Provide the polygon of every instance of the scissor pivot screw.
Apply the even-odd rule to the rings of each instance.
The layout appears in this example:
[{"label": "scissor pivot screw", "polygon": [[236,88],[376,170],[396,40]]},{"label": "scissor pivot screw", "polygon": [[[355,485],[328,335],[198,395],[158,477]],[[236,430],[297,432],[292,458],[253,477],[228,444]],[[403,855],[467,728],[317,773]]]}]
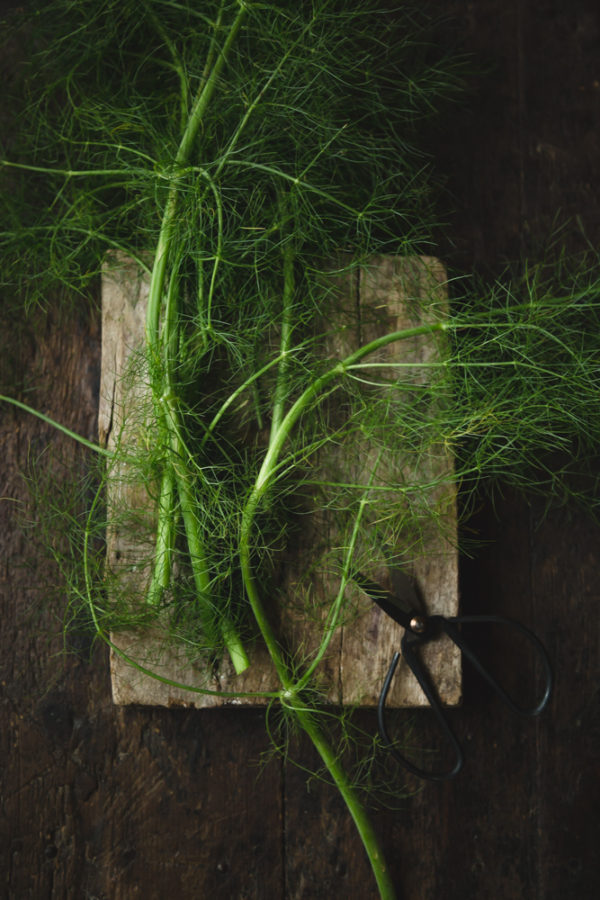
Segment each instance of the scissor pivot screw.
[{"label": "scissor pivot screw", "polygon": [[418,634],[423,633],[426,629],[426,622],[424,618],[420,616],[413,616],[410,621],[410,630]]}]

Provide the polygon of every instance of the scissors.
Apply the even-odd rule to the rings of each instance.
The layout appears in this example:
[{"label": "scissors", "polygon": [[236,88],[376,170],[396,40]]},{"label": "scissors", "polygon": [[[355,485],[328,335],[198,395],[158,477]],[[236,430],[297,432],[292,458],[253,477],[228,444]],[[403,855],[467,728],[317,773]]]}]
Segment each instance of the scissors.
[{"label": "scissors", "polygon": [[[452,617],[437,615],[428,616],[422,612],[417,586],[413,578],[406,571],[394,570],[394,594],[359,573],[353,579],[370,599],[405,630],[401,643],[402,656],[417,679],[435,715],[443,735],[453,750],[455,762],[451,769],[443,771],[430,771],[419,768],[400,754],[389,736],[386,724],[386,701],[401,653],[395,652],[383,684],[378,704],[378,728],[385,746],[406,769],[420,778],[436,781],[448,780],[457,775],[463,767],[464,758],[462,749],[450,726],[437,692],[418,654],[418,649],[444,632],[510,709],[519,716],[533,717],[539,715],[548,703],[552,690],[553,678],[550,660],[544,647],[536,635],[520,623],[499,615],[471,615]],[[483,623],[500,624],[509,627],[529,640],[541,661],[544,674],[543,694],[536,706],[525,708],[518,706],[480,661],[464,638],[460,629],[463,624],[479,624]]]}]

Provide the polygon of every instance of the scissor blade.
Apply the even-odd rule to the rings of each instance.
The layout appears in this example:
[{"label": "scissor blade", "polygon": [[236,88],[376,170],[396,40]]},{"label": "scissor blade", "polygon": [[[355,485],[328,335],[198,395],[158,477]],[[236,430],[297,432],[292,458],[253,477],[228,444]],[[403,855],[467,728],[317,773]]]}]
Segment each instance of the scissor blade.
[{"label": "scissor blade", "polygon": [[360,588],[388,615],[395,621],[405,628],[409,627],[410,620],[419,612],[420,606],[419,598],[414,580],[405,572],[394,571],[394,584],[395,592],[391,593],[376,583],[365,577],[362,573],[358,573],[354,579]]}]

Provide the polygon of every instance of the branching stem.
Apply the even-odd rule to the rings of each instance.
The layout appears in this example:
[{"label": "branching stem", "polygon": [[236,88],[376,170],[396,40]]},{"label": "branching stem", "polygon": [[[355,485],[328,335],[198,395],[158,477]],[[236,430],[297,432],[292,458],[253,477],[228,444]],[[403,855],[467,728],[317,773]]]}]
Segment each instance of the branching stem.
[{"label": "branching stem", "polygon": [[[439,322],[394,332],[367,343],[331,368],[307,387],[282,419],[277,429],[272,435],[266,455],[243,511],[239,543],[240,561],[247,597],[287,698],[286,703],[293,711],[300,725],[309,735],[341,793],[356,824],[370,861],[383,900],[392,900],[396,895],[385,865],[379,844],[365,810],[352,788],[344,771],[328,742],[316,724],[311,706],[297,691],[292,670],[268,617],[253,573],[251,555],[251,535],[258,510],[276,472],[280,453],[292,429],[302,414],[334,380],[343,376],[346,368],[393,342],[446,330],[446,323]],[[327,632],[323,641],[329,641]]]},{"label": "branching stem", "polygon": [[313,743],[344,800],[358,831],[369,860],[380,894],[380,900],[396,900],[396,893],[379,840],[364,805],[357,794],[330,744],[316,723],[314,714],[306,709],[304,703],[295,707],[293,700],[290,704],[299,723]]},{"label": "branching stem", "polygon": [[[247,12],[244,4],[240,4],[237,15],[207,77],[202,83],[191,111],[173,165],[175,175],[168,192],[151,274],[146,325],[146,334],[152,365],[164,373],[153,386],[159,421],[159,431],[167,430],[163,443],[170,448],[171,460],[167,460],[160,493],[158,539],[152,586],[152,594],[163,583],[169,562],[172,528],[167,521],[168,516],[172,519],[174,499],[172,465],[181,508],[192,567],[200,607],[207,603],[210,584],[207,563],[207,556],[194,508],[194,499],[187,470],[182,457],[181,425],[175,399],[172,372],[172,361],[177,343],[178,316],[177,301],[177,267],[172,260],[174,224],[177,213],[182,172],[189,161],[202,120],[217,86],[219,77]],[[224,618],[222,632],[236,672],[242,672],[249,664],[240,640],[232,624]],[[172,269],[161,336],[160,328],[169,264]],[[160,399],[165,402],[161,410]]]}]

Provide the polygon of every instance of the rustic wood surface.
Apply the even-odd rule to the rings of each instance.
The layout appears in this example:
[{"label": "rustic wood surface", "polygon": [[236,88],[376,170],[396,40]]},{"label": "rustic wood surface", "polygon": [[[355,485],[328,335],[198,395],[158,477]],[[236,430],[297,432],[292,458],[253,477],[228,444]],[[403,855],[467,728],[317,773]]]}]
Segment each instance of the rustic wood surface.
[{"label": "rustic wood surface", "polygon": [[[98,425],[99,441],[113,451],[119,445],[132,455],[144,449],[144,441],[153,431],[152,399],[144,356],[149,279],[135,262],[113,254],[107,261],[102,276],[102,355]],[[281,685],[262,641],[250,647],[250,669],[237,677],[226,658],[215,674],[190,663],[183,646],[166,643],[167,624],[158,622],[150,628],[113,633],[110,662],[114,703],[208,708],[233,702],[218,691],[248,692],[235,705],[265,705],[264,699],[249,693],[277,691]],[[378,460],[369,444],[356,437],[319,454],[313,465],[315,478],[337,478],[340,469],[348,482],[383,484],[408,482],[417,477],[438,485],[429,490],[427,503],[438,511],[443,528],[402,536],[411,554],[410,566],[429,613],[451,616],[458,613],[458,567],[456,491],[452,481],[452,460],[440,446],[421,461],[419,471],[406,470],[395,457]],[[447,305],[446,271],[438,260],[428,257],[375,257],[357,278],[339,278],[340,303],[345,327],[328,350],[333,358],[344,358],[360,346],[384,334],[424,323],[429,304]],[[319,508],[317,496],[311,509],[304,513],[302,530],[282,565],[282,581],[272,614],[284,642],[292,648],[303,646],[307,655],[317,651],[323,630],[308,620],[301,606],[305,592],[310,590],[312,607],[326,617],[340,584],[327,559],[342,539],[333,514]],[[319,669],[327,699],[334,704],[375,706],[393,654],[400,646],[403,630],[353,586],[348,586],[346,602],[353,606],[352,622],[339,628]],[[133,604],[143,607],[150,577],[155,528],[153,498],[131,469],[126,456],[110,468],[107,486],[108,531],[106,555],[113,591],[130,591]],[[453,706],[461,700],[461,653],[447,638],[430,643],[422,654],[443,702]],[[417,366],[403,371],[410,384],[426,380],[428,370],[417,365],[440,357],[435,339],[419,336],[384,349],[373,360],[378,365],[397,361]],[[427,700],[408,667],[400,664],[389,694],[388,707],[425,705]],[[364,573],[390,590],[389,574],[380,549],[366,542],[367,535],[360,538],[355,552],[365,555]],[[161,677],[160,681],[131,664],[131,660]],[[184,689],[186,685],[216,692],[207,694]]]},{"label": "rustic wood surface", "polygon": [[[107,654],[77,638],[78,655],[63,656],[57,617],[62,603],[51,591],[55,572],[17,520],[29,509],[20,471],[50,443],[57,455],[74,453],[68,443],[25,414],[1,407],[0,446],[2,450],[0,686],[0,894],[7,898],[94,898],[98,900],[222,898],[226,900],[370,900],[375,894],[361,846],[335,792],[278,759],[261,759],[267,748],[262,711],[117,708],[111,702]],[[599,527],[577,508],[556,509],[543,518],[541,501],[530,505],[508,494],[493,508],[484,502],[467,527],[484,542],[475,559],[462,561],[462,600],[465,611],[514,613],[542,635],[554,660],[556,687],[550,710],[537,722],[521,722],[507,713],[470,672],[465,670],[463,706],[451,715],[469,755],[464,773],[453,783],[425,788],[375,817],[403,900],[531,900],[593,900],[600,895],[598,864],[598,693]],[[581,218],[590,241],[600,247],[600,92],[599,83],[600,13],[596,0],[464,0],[442,4],[462,41],[482,60],[487,74],[475,76],[470,112],[456,112],[431,140],[441,168],[450,173],[456,208],[453,248],[460,262],[495,268],[544,236],[557,210]],[[0,376],[4,392],[12,389],[87,436],[94,436],[100,356],[99,319],[82,310],[35,333],[1,330]],[[517,666],[509,654],[490,639],[489,652],[506,678]],[[432,741],[426,710],[409,712],[420,741]],[[301,741],[292,754],[301,765],[311,765],[311,750]],[[584,243],[575,224],[565,232],[573,247]],[[373,714],[364,712],[361,723],[374,728]]]}]

